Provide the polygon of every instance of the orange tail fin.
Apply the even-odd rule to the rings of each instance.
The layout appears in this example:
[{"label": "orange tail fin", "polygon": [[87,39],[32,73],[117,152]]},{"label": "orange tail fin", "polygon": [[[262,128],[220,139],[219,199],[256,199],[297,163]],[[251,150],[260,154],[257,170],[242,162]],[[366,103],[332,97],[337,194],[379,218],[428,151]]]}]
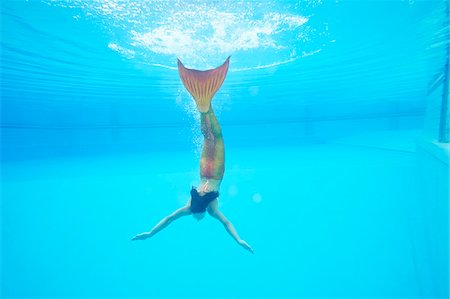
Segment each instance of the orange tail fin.
[{"label": "orange tail fin", "polygon": [[178,58],[178,68],[180,77],[185,87],[193,97],[197,105],[198,110],[201,112],[206,112],[209,110],[211,101],[216,92],[218,91],[225,79],[228,70],[230,57],[228,57],[226,61],[220,66],[214,69],[202,71],[186,68]]}]

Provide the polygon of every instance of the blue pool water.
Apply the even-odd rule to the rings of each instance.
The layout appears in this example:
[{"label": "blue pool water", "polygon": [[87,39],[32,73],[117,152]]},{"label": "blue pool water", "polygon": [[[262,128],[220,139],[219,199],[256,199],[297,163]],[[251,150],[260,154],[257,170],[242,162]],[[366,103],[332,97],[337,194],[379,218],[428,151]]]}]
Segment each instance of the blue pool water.
[{"label": "blue pool water", "polygon": [[[448,59],[448,1],[210,1],[54,0],[32,1],[8,0],[1,2],[1,282],[1,298],[370,298],[449,298],[448,145],[437,142],[440,102],[446,80],[437,81]],[[253,255],[239,247],[216,220],[208,216],[198,223],[193,217],[183,217],[149,240],[132,242],[131,237],[153,227],[160,219],[188,202],[190,187],[198,185],[202,139],[197,108],[180,81],[175,64],[178,57],[190,68],[209,69],[219,65],[231,54],[228,77],[212,103],[223,130],[226,152],[226,168],[219,199],[220,210],[233,222],[240,236],[256,250]]]}]

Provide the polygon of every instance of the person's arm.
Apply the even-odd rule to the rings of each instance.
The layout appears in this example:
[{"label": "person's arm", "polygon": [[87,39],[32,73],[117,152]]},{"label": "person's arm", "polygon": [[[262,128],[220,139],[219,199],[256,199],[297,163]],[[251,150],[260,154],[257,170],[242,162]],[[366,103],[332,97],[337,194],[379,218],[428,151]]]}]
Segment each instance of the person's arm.
[{"label": "person's arm", "polygon": [[148,232],[145,232],[137,235],[132,238],[132,240],[143,240],[151,237],[163,229],[167,227],[170,223],[179,218],[183,216],[190,215],[191,213],[189,206],[185,206],[183,207],[178,209],[171,214],[167,216],[164,218]]},{"label": "person's arm", "polygon": [[245,249],[253,253],[255,253],[254,252],[250,245],[239,237],[236,230],[231,222],[220,212],[218,208],[218,203],[216,199],[209,204],[208,209],[208,213],[213,217],[220,221],[224,226],[227,232],[233,237],[235,241]]}]

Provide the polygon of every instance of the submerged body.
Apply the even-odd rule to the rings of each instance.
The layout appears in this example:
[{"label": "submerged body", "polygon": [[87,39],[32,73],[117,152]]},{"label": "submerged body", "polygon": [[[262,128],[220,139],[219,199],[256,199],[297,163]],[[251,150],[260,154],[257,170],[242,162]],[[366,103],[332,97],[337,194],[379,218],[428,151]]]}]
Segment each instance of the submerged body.
[{"label": "submerged body", "polygon": [[235,240],[240,245],[245,249],[253,253],[253,249],[243,240],[238,235],[233,225],[218,209],[218,200],[220,185],[223,178],[225,167],[225,155],[224,142],[221,128],[211,106],[211,100],[224,81],[228,70],[229,62],[229,58],[219,67],[211,70],[203,71],[188,69],[178,59],[178,68],[181,79],[184,85],[196,102],[197,108],[200,113],[201,129],[204,139],[200,162],[200,183],[198,187],[191,190],[191,197],[187,204],[161,220],[158,224],[149,231],[137,235],[131,240],[142,240],[152,236],[166,227],[173,221],[183,216],[192,215],[199,221],[204,217],[206,211],[213,217],[219,220],[224,226],[227,231]]}]

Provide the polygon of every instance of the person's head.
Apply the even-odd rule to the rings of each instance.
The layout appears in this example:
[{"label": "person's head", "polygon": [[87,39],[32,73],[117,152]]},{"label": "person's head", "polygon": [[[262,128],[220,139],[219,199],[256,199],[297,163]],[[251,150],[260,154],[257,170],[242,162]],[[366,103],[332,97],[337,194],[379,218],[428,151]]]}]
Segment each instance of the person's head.
[{"label": "person's head", "polygon": [[204,218],[205,214],[205,212],[201,212],[203,213],[194,213],[192,214],[194,218],[198,219],[196,220],[199,221]]}]

